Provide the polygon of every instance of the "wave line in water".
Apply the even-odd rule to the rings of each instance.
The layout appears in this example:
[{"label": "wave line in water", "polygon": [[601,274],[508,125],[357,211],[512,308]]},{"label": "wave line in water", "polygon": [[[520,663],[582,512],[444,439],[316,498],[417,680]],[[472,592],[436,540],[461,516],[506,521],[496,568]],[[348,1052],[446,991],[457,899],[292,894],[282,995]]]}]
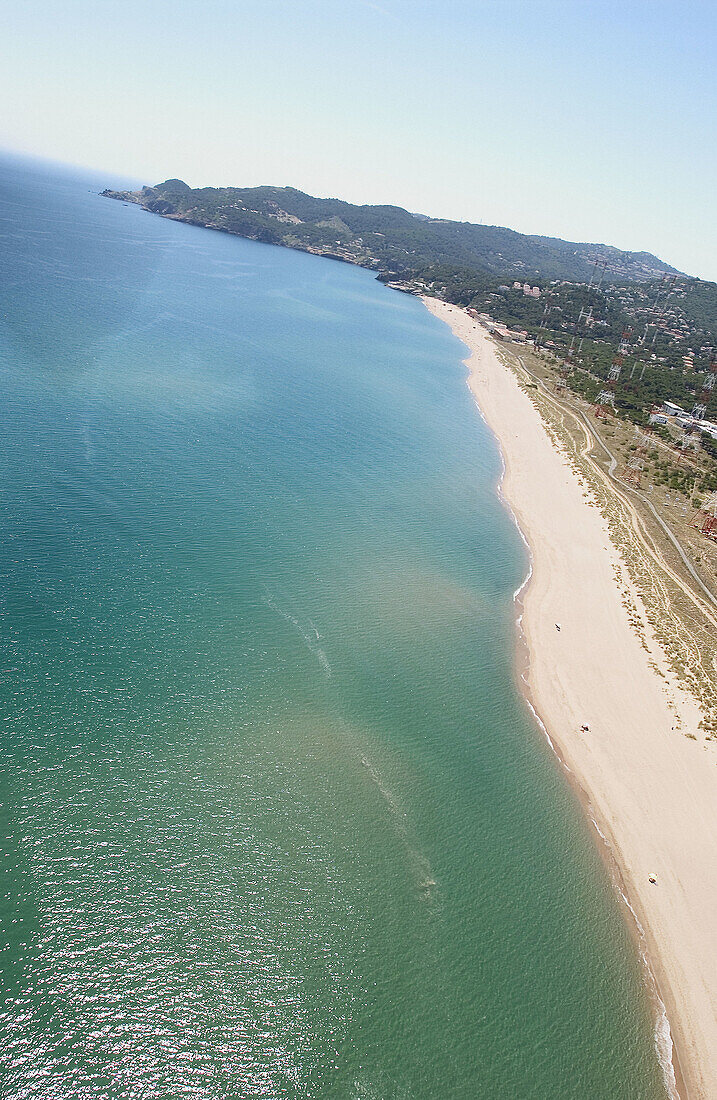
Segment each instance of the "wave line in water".
[{"label": "wave line in water", "polygon": [[429,897],[437,884],[428,858],[411,843],[408,830],[406,813],[400,805],[391,791],[385,784],[381,775],[371,762],[366,756],[362,756],[361,761],[366,770],[369,777],[376,787],[386,803],[393,819],[395,829],[406,849],[412,874],[417,888],[425,898]]},{"label": "wave line in water", "polygon": [[261,600],[290,625],[300,636],[309,650],[316,658],[327,678],[332,677],[332,671],[325,650],[316,643],[322,638],[317,628],[311,619],[307,620],[315,636],[315,640],[309,631],[304,627],[299,619],[290,612],[277,604],[272,595],[265,586],[265,593]]}]

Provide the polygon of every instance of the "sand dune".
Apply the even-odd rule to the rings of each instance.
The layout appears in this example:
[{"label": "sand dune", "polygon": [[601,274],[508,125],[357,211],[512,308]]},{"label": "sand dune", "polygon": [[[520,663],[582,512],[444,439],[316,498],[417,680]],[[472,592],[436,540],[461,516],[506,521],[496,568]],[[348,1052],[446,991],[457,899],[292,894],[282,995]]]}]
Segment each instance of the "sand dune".
[{"label": "sand dune", "polygon": [[[567,460],[551,442],[536,409],[510,370],[503,366],[487,333],[463,310],[426,298],[426,306],[469,346],[469,384],[484,417],[498,439],[506,465],[503,492],[529,544],[533,559],[533,573],[523,597],[523,629],[530,660],[525,676],[527,695],[584,795],[591,814],[608,843],[619,869],[622,888],[643,929],[649,963],[674,1036],[676,1080],[668,1090],[686,1100],[714,1100],[717,1096],[717,753],[698,730],[700,710],[676,683],[648,626],[645,635],[648,651],[630,623],[620,587],[628,588],[639,611],[643,609],[598,508],[592,505]],[[662,1061],[668,1061],[670,1037],[656,998],[656,1025]]]}]

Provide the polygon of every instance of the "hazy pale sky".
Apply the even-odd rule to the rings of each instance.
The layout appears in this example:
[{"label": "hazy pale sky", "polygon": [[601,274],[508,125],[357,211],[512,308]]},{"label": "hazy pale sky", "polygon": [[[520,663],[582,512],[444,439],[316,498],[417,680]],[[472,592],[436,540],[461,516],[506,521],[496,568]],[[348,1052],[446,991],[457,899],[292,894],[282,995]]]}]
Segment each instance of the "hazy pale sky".
[{"label": "hazy pale sky", "polygon": [[523,231],[650,251],[691,274],[717,280],[717,133],[717,0],[273,0],[7,0],[1,6],[0,147],[105,170],[108,184],[131,175],[151,184],[175,175],[194,185],[290,184],[311,193],[367,203],[393,203],[431,215],[503,225]]}]

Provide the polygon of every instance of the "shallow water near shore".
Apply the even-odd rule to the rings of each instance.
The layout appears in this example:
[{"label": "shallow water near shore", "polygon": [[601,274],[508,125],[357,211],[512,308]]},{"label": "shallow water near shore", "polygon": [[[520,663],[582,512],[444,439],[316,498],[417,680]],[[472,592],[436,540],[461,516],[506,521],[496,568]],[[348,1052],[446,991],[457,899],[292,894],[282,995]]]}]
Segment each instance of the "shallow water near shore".
[{"label": "shallow water near shore", "polygon": [[585,818],[515,689],[513,595],[528,569],[524,545],[496,494],[499,456],[466,388],[462,346],[416,300],[385,289],[363,270],[158,219],[94,193],[116,183],[6,159],[0,163],[0,368],[3,382],[1,596],[3,927],[0,1074],[3,1098],[181,1098],[306,1097],[656,1100],[664,1096],[639,961]]}]

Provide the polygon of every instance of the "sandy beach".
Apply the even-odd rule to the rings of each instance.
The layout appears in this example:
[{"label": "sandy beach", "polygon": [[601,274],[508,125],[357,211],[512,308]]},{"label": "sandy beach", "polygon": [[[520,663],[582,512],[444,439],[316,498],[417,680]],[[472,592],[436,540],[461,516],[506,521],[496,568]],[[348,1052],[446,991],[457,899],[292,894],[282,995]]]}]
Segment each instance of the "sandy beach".
[{"label": "sandy beach", "polygon": [[[695,701],[678,686],[645,619],[641,601],[610,538],[607,524],[567,459],[551,441],[536,408],[512,371],[503,365],[486,331],[464,311],[432,299],[423,299],[431,312],[449,325],[470,350],[468,382],[486,422],[498,439],[506,466],[502,491],[530,547],[533,573],[522,595],[522,628],[528,659],[524,677],[526,694],[564,766],[569,770],[616,865],[616,885],[626,898],[651,977],[646,973],[655,1005],[656,1044],[670,1094],[683,1100],[713,1100],[717,1095],[717,751],[698,728],[701,715]],[[643,638],[630,622],[627,593],[643,619]]]}]

